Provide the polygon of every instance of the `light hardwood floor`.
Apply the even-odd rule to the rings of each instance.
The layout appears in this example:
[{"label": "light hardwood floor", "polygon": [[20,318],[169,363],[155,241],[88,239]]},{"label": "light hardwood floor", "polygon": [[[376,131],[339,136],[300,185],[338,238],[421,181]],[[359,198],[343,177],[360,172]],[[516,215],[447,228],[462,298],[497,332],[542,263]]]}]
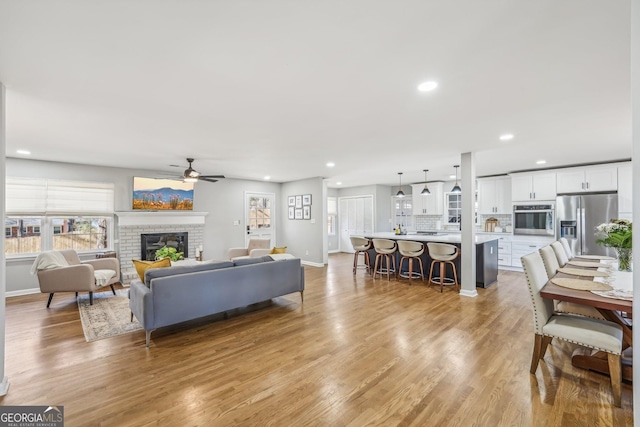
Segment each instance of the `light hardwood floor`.
[{"label": "light hardwood floor", "polygon": [[348,426],[379,425],[390,426],[632,426],[632,386],[623,384],[622,410],[613,406],[609,377],[571,367],[570,358],[574,345],[554,341],[534,376],[528,374],[533,341],[531,304],[523,274],[501,271],[498,282],[475,298],[461,297],[450,287],[441,294],[436,286],[371,278],[360,270],[354,278],[351,271],[352,255],[332,254],[328,268],[306,267],[305,301],[301,304],[299,294],[292,294],[224,319],[218,316],[156,331],[147,350],[143,331],[90,343],[85,342],[74,294],[56,294],[50,309],[45,309],[47,294],[8,298],[6,314],[6,372],[11,383],[9,394],[0,400],[1,405],[64,405],[66,426],[98,425],[103,426],[236,426]]}]

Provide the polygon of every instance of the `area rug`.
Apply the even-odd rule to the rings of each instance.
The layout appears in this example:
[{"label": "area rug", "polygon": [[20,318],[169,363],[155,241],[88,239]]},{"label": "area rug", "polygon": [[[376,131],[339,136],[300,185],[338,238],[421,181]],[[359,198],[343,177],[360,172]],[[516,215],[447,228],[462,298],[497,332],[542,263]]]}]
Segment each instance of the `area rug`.
[{"label": "area rug", "polygon": [[140,330],[143,328],[134,316],[133,322],[130,321],[130,315],[129,302],[127,294],[128,290],[118,290],[114,296],[111,291],[98,293],[94,293],[94,304],[90,305],[88,294],[80,295],[77,300],[83,329],[86,341],[90,342]]}]

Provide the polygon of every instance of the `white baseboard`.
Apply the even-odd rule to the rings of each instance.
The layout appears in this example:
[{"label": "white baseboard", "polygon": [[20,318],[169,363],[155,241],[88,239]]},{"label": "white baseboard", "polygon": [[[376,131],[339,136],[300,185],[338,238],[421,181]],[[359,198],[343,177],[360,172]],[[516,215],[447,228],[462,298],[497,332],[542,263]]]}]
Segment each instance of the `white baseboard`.
[{"label": "white baseboard", "polygon": [[315,267],[324,267],[326,266],[322,263],[317,263],[309,261],[301,260],[301,264]]},{"label": "white baseboard", "polygon": [[521,272],[523,271],[522,267],[504,266],[498,266],[499,270],[512,271],[516,271]]},{"label": "white baseboard", "polygon": [[462,289],[461,289],[459,294],[462,296],[473,297],[479,296],[477,290],[470,291]]},{"label": "white baseboard", "polygon": [[38,288],[34,288],[30,289],[21,290],[13,291],[7,291],[5,294],[6,297],[13,297],[27,295],[33,294],[40,293],[40,289]]},{"label": "white baseboard", "polygon": [[339,253],[342,252],[338,249],[334,249],[336,250],[329,250],[328,253],[331,254],[335,253]]},{"label": "white baseboard", "polygon": [[9,378],[5,376],[3,379],[2,383],[0,383],[0,396],[3,396],[7,394],[9,389],[10,384],[8,379]]}]

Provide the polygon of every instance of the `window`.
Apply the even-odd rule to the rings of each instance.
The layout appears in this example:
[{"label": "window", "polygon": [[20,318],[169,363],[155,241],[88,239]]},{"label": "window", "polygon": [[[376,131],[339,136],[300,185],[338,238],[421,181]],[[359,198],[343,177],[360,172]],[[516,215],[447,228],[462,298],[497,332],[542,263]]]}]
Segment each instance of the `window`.
[{"label": "window", "polygon": [[271,226],[270,219],[271,221],[271,199],[268,197],[251,197],[249,201],[249,225],[251,230],[258,228],[270,228]]},{"label": "window", "polygon": [[328,235],[332,236],[336,234],[336,229],[337,207],[337,198],[333,197],[327,197],[327,231]]},{"label": "window", "polygon": [[79,251],[103,249],[109,249],[111,244],[114,204],[114,185],[109,183],[53,180],[7,177],[6,184],[5,252],[8,255],[31,254],[47,250],[75,249]]},{"label": "window", "polygon": [[[40,232],[40,226],[43,219],[36,217],[28,217],[5,217],[5,255],[16,254],[37,253],[42,250],[42,242]],[[33,231],[37,228],[38,232]]]}]

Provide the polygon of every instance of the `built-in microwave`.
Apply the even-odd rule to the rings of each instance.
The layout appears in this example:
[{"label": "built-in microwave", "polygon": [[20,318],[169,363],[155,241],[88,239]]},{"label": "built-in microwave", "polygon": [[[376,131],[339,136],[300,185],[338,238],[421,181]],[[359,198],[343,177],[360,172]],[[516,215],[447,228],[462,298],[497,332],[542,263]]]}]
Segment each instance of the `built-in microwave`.
[{"label": "built-in microwave", "polygon": [[555,236],[554,225],[555,208],[554,203],[546,203],[542,204],[513,205],[513,212],[514,234],[519,235],[534,235]]}]

